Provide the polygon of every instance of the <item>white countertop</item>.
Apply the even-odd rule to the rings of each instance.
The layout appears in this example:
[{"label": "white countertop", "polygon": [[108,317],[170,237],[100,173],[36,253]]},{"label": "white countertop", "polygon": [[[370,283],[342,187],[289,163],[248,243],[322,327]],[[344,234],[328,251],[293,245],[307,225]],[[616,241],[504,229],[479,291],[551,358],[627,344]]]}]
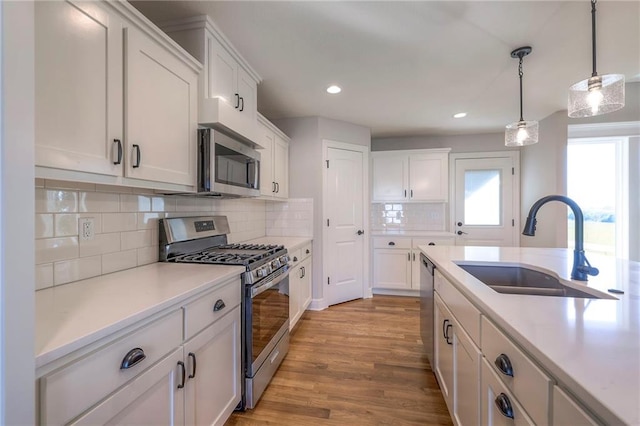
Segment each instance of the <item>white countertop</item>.
[{"label": "white countertop", "polygon": [[244,269],[240,266],[208,265],[164,263],[156,263],[42,290],[36,292],[36,369],[52,361],[133,324],[214,286],[234,276],[240,276]]},{"label": "white countertop", "polygon": [[[640,263],[587,254],[590,263],[601,271],[597,277],[590,277],[587,283],[569,280],[573,259],[573,251],[564,249],[517,248],[446,246],[419,246],[435,264],[437,269],[455,285],[484,313],[504,330],[551,374],[608,424],[640,424]],[[593,299],[503,294],[497,293],[457,266],[455,261],[479,261],[502,262],[525,265],[557,276],[577,288],[583,286],[615,296],[618,299]],[[624,294],[606,293],[609,288],[623,289]]]},{"label": "white countertop", "polygon": [[267,236],[245,241],[246,243],[265,244],[269,244],[282,245],[286,247],[289,253],[304,245],[312,241],[312,237],[298,237],[276,236]]},{"label": "white countertop", "polygon": [[413,230],[404,230],[386,229],[381,230],[371,230],[371,236],[394,236],[417,237],[422,237],[445,238],[451,238],[453,243],[454,234],[450,232],[442,231],[435,231]]}]

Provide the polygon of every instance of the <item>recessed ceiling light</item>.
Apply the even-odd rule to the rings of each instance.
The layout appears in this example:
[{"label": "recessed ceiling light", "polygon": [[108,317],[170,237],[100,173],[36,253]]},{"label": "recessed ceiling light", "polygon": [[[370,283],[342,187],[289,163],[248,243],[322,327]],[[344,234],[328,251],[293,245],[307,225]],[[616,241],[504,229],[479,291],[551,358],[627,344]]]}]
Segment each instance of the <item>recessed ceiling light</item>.
[{"label": "recessed ceiling light", "polygon": [[341,92],[342,89],[339,86],[335,85],[331,85],[326,89],[328,93],[332,94],[336,94]]},{"label": "recessed ceiling light", "polygon": [[467,116],[467,113],[465,112],[459,112],[461,113],[457,113],[452,116],[455,118],[463,118]]}]

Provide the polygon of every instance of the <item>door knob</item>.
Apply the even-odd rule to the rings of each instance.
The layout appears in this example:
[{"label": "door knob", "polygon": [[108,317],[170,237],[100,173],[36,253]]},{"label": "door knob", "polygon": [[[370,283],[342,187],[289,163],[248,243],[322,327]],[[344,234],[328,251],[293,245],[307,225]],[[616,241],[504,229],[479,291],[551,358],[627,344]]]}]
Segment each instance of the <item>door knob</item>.
[{"label": "door knob", "polygon": [[364,230],[358,230],[357,233],[357,235],[362,235],[364,234]]},{"label": "door knob", "polygon": [[457,226],[463,226],[463,223],[461,222],[457,222]]},{"label": "door knob", "polygon": [[469,233],[464,232],[459,230],[458,232],[457,230],[457,235],[467,234]]}]

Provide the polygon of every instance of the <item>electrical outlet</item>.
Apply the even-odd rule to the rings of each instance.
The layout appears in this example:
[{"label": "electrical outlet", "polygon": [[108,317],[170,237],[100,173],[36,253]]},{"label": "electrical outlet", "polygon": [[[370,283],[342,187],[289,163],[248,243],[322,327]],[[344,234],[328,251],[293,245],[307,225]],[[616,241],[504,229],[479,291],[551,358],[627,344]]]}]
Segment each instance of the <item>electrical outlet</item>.
[{"label": "electrical outlet", "polygon": [[79,233],[80,239],[86,241],[93,240],[94,236],[94,218],[79,218]]}]

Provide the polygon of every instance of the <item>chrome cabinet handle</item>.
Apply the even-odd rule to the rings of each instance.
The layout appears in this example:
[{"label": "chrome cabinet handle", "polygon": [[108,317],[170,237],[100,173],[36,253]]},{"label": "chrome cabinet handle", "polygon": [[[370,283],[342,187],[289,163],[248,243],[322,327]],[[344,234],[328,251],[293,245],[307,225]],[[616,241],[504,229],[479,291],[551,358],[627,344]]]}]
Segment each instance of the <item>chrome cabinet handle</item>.
[{"label": "chrome cabinet handle", "polygon": [[137,144],[133,144],[132,146],[133,148],[136,152],[136,160],[132,166],[134,168],[139,168],[141,161],[141,153],[140,146]]},{"label": "chrome cabinet handle", "polygon": [[115,156],[116,160],[112,163],[115,165],[121,164],[122,160],[123,151],[122,150],[122,143],[120,139],[115,139],[112,141],[116,144],[115,147],[117,148],[117,152]]},{"label": "chrome cabinet handle", "polygon": [[191,379],[194,378],[195,378],[196,372],[196,356],[194,353],[190,352],[188,355],[188,357],[192,359],[193,365],[192,373],[187,377]]},{"label": "chrome cabinet handle", "polygon": [[226,306],[223,300],[222,299],[218,299],[215,303],[213,308],[213,312],[217,312],[221,310],[226,307]]},{"label": "chrome cabinet handle", "polygon": [[496,406],[503,416],[513,419],[514,417],[513,409],[509,399],[505,393],[501,393],[496,397],[495,402]]},{"label": "chrome cabinet handle", "polygon": [[504,354],[500,354],[495,360],[494,362],[496,366],[500,371],[503,374],[507,376],[513,377],[514,373],[512,365],[508,356]]},{"label": "chrome cabinet handle", "polygon": [[184,388],[185,383],[186,379],[186,370],[185,365],[182,361],[178,361],[178,363],[177,363],[181,368],[182,375],[182,379],[180,384],[178,384],[177,388],[180,389]]},{"label": "chrome cabinet handle", "polygon": [[134,348],[129,351],[122,360],[120,369],[128,369],[138,364],[146,358],[144,351],[140,348]]}]

